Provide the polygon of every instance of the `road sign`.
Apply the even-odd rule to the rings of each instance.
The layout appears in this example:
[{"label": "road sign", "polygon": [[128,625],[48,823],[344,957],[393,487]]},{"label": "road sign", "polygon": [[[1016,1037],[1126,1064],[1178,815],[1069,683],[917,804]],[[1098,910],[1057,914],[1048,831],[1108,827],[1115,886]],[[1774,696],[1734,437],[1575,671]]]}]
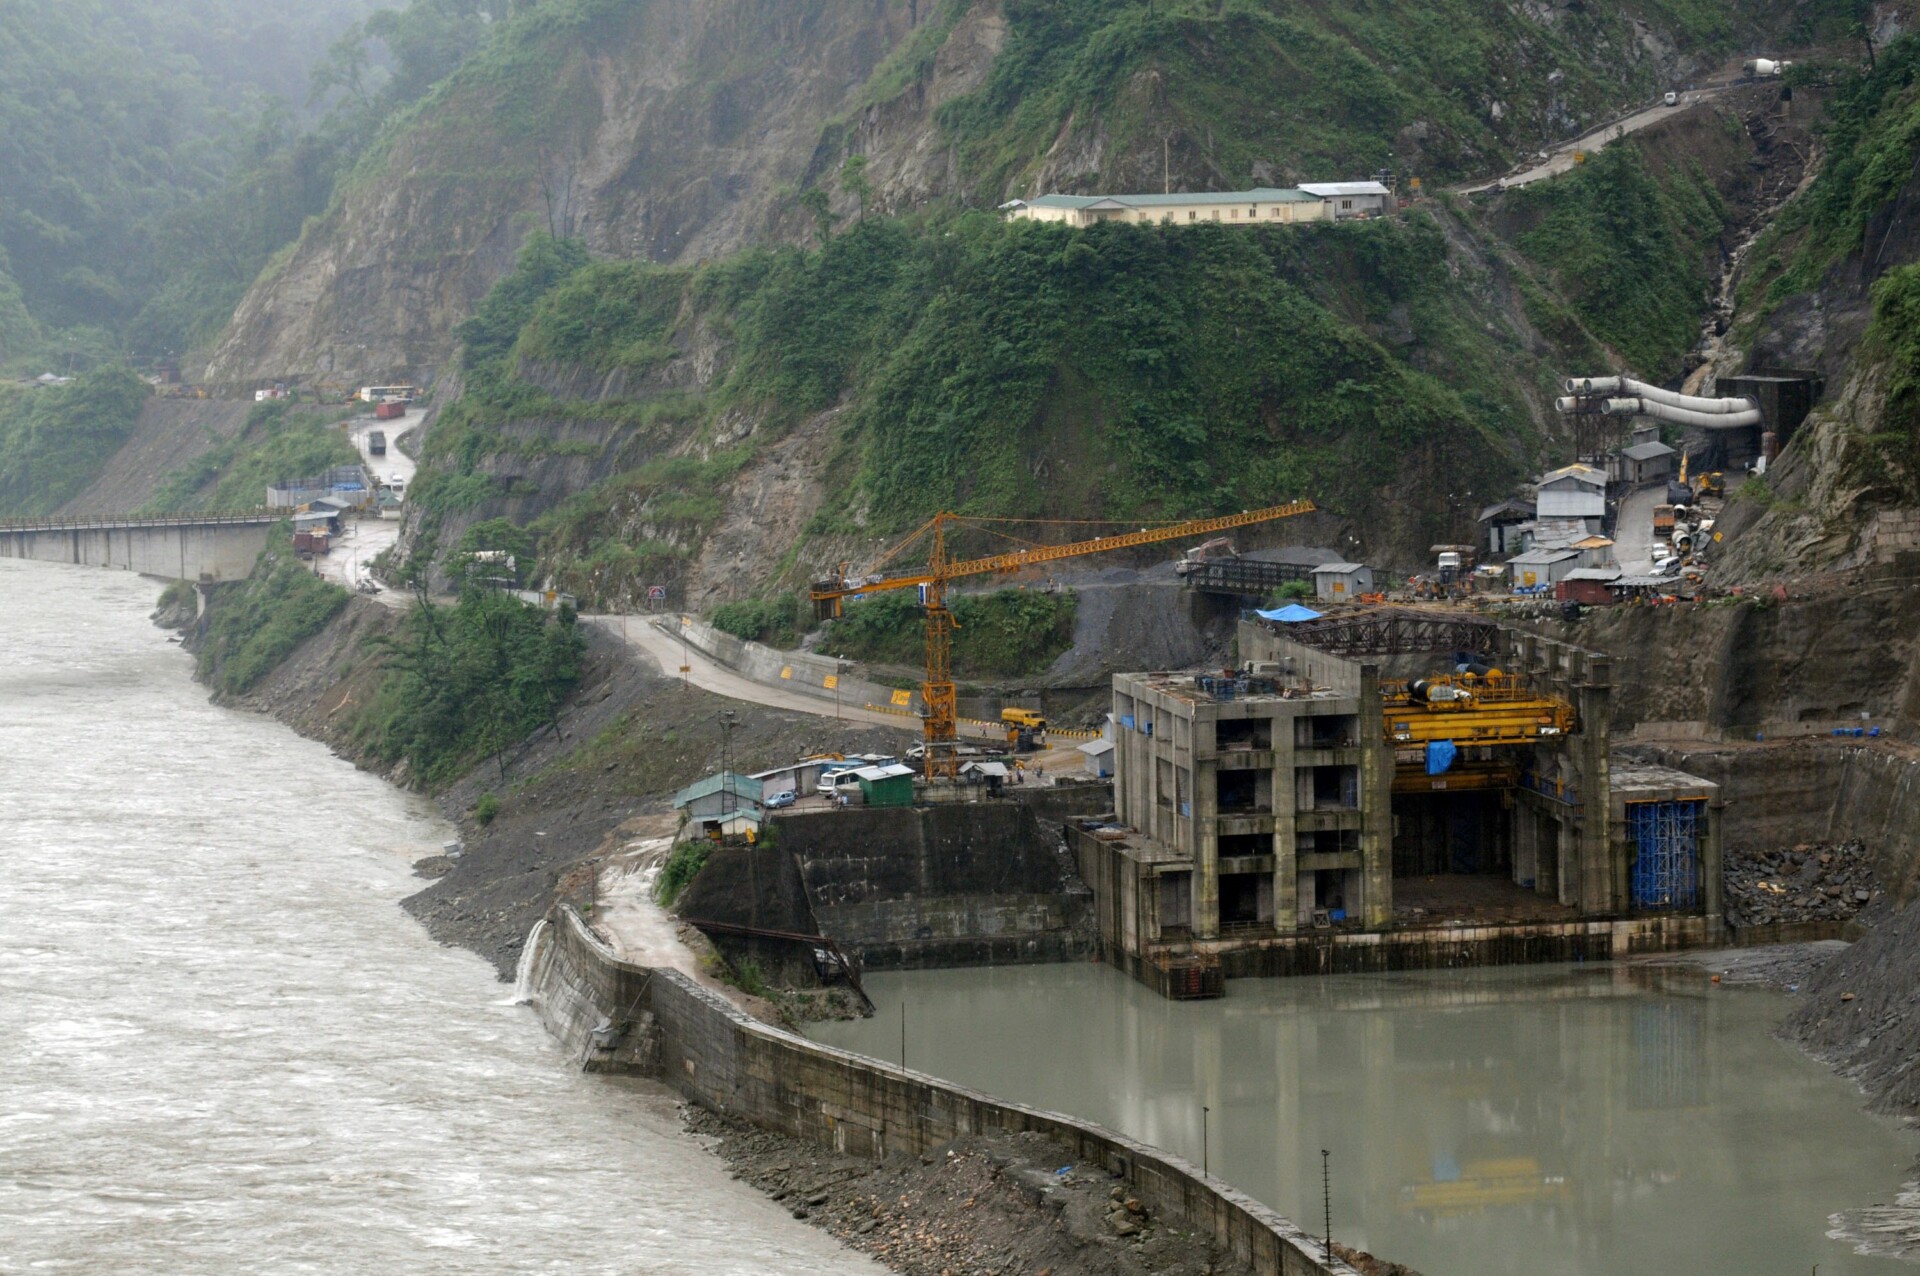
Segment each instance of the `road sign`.
[{"label": "road sign", "polygon": [[667,591],[665,587],[661,585],[655,585],[648,588],[648,597],[650,601],[664,601],[666,597]]}]

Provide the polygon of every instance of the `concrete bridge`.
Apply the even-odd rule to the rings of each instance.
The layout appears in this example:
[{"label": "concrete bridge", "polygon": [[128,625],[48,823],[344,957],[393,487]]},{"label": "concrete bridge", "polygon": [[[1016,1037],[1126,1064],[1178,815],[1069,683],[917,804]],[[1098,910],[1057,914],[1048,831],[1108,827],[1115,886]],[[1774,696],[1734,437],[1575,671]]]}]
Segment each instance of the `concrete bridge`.
[{"label": "concrete bridge", "polygon": [[249,574],[273,527],[282,521],[284,513],[260,513],[232,515],[197,514],[140,516],[84,516],[0,521],[0,557],[123,569],[158,577],[209,583],[243,580]]}]

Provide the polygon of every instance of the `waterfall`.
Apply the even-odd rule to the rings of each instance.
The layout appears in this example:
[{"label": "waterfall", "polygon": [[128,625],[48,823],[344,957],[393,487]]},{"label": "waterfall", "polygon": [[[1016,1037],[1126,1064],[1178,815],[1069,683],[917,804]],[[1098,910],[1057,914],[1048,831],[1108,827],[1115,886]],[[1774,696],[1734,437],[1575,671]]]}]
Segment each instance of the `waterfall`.
[{"label": "waterfall", "polygon": [[529,932],[518,960],[513,996],[498,1004],[513,1005],[530,1004],[534,999],[533,981],[536,965],[550,923],[543,917],[536,922]]}]

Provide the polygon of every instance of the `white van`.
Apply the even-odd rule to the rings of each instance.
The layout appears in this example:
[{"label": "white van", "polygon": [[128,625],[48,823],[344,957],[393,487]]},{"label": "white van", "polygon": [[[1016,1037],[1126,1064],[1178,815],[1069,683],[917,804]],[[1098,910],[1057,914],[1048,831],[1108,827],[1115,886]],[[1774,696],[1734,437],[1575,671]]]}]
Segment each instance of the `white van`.
[{"label": "white van", "polygon": [[817,785],[818,792],[823,796],[833,800],[842,793],[859,793],[859,782],[854,769],[850,768],[823,773]]}]

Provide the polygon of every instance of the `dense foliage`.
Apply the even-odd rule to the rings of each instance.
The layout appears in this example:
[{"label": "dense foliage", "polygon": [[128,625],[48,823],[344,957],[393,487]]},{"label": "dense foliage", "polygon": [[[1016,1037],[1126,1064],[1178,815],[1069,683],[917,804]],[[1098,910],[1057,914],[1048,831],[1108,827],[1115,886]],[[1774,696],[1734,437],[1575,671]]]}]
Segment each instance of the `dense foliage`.
[{"label": "dense foliage", "polygon": [[[943,507],[987,516],[1104,518],[1191,517],[1307,496],[1358,513],[1407,465],[1439,466],[1460,486],[1497,485],[1512,466],[1505,449],[1527,428],[1501,341],[1470,318],[1448,268],[1444,237],[1431,221],[1256,229],[1099,226],[1083,232],[974,215],[928,224],[870,218],[815,252],[765,249],[696,271],[627,262],[568,265],[567,249],[539,236],[467,328],[468,391],[429,439],[431,470],[414,495],[429,512],[481,508],[499,492],[481,462],[514,447],[502,431],[512,422],[586,417],[622,428],[647,460],[573,499],[535,524],[544,564],[583,597],[606,599],[664,580],[722,515],[721,486],[751,455],[742,447],[666,457],[722,420],[745,412],[766,422],[761,439],[841,402],[831,479],[838,499],[813,530],[831,535],[852,505],[866,510],[868,532],[901,531]],[[729,337],[732,362],[712,391],[692,397],[661,372],[690,328],[704,323]],[[526,375],[540,365],[624,373],[625,398],[562,400]],[[1371,334],[1392,321],[1407,331],[1393,350]]]},{"label": "dense foliage", "polygon": [[[304,99],[306,64],[316,46],[370,5],[359,0],[0,0],[0,249],[0,365],[41,354],[109,354],[150,301],[173,284],[183,254],[214,256],[254,252],[254,244],[205,241],[191,209],[220,189],[232,173],[291,136],[290,113],[268,95]],[[299,229],[297,216],[276,219],[267,253]],[[288,192],[261,188],[249,197],[285,203]],[[257,252],[245,278],[265,259]]]},{"label": "dense foliage", "polygon": [[145,383],[124,368],[109,368],[84,375],[66,386],[0,391],[0,518],[48,514],[82,491],[131,431],[149,392]]},{"label": "dense foliage", "polygon": [[578,680],[584,643],[571,610],[547,613],[501,593],[469,588],[452,607],[423,600],[409,613],[402,635],[391,644],[388,671],[374,702],[356,728],[375,755],[389,762],[407,762],[414,776],[429,784],[446,783],[480,761],[495,757],[542,726],[557,730],[558,707]]},{"label": "dense foliage", "polygon": [[1809,189],[1788,205],[1756,243],[1752,255],[1755,264],[1742,291],[1759,298],[1767,308],[1818,285],[1824,272],[1841,258],[1863,251],[1869,226],[1913,179],[1916,163],[1920,163],[1920,34],[1903,36],[1878,51],[1872,71],[1825,68],[1836,78],[1823,127],[1825,159]]},{"label": "dense foliage", "polygon": [[712,624],[718,629],[747,641],[761,642],[779,647],[791,647],[797,644],[802,633],[810,627],[806,601],[802,595],[791,594],[724,604],[713,611]]},{"label": "dense foliage", "polygon": [[[1495,169],[1579,117],[1592,122],[1618,103],[1654,90],[1657,72],[1627,14],[1602,5],[1561,7],[1544,23],[1531,8],[1469,0],[1434,0],[1397,5],[1345,0],[1302,6],[1270,0],[1006,0],[1007,41],[982,90],[943,106],[940,117],[968,167],[985,176],[984,189],[1025,194],[1031,174],[1072,121],[1098,117],[1109,140],[1100,161],[1160,172],[1163,137],[1186,153],[1203,147],[1223,184],[1275,169],[1281,182],[1354,176],[1405,158],[1413,141],[1428,177]],[[1723,49],[1759,19],[1776,22],[1778,6],[1705,0],[1654,0],[1634,14],[1684,48]]]},{"label": "dense foliage", "polygon": [[323,473],[333,466],[358,463],[360,455],[338,424],[338,414],[300,409],[280,400],[253,405],[239,434],[218,444],[168,475],[145,505],[145,512],[242,512],[264,505],[266,486],[277,480]]},{"label": "dense foliage", "polygon": [[1920,263],[1909,263],[1891,270],[1872,286],[1874,317],[1868,335],[1871,347],[1886,369],[1886,401],[1879,430],[1868,440],[1885,463],[1864,476],[1868,481],[1894,479],[1906,501],[1920,500]]},{"label": "dense foliage", "polygon": [[1728,220],[1728,212],[1709,178],[1693,166],[1656,173],[1635,145],[1615,145],[1601,151],[1573,173],[1517,189],[1507,196],[1507,206],[1528,227],[1518,238],[1522,251],[1550,274],[1591,333],[1621,353],[1633,369],[1657,381],[1669,377],[1697,337],[1709,276],[1707,263]]},{"label": "dense foliage", "polygon": [[671,908],[685,889],[705,866],[711,854],[713,843],[705,840],[695,840],[676,844],[660,872],[655,884],[655,898],[663,907]]},{"label": "dense foliage", "polygon": [[[1029,673],[1048,664],[1071,646],[1078,603],[1073,593],[1010,589],[993,593],[951,596],[949,600],[958,628],[952,643],[952,662],[956,675],[976,677]],[[848,606],[842,618],[831,622],[820,648],[842,658],[917,666],[924,660],[925,613],[910,591],[878,595]]]},{"label": "dense foliage", "polygon": [[347,591],[318,577],[291,555],[282,531],[260,559],[252,574],[214,607],[198,660],[199,673],[218,689],[235,694],[246,692],[285,660],[299,644],[320,631],[347,604]]}]

